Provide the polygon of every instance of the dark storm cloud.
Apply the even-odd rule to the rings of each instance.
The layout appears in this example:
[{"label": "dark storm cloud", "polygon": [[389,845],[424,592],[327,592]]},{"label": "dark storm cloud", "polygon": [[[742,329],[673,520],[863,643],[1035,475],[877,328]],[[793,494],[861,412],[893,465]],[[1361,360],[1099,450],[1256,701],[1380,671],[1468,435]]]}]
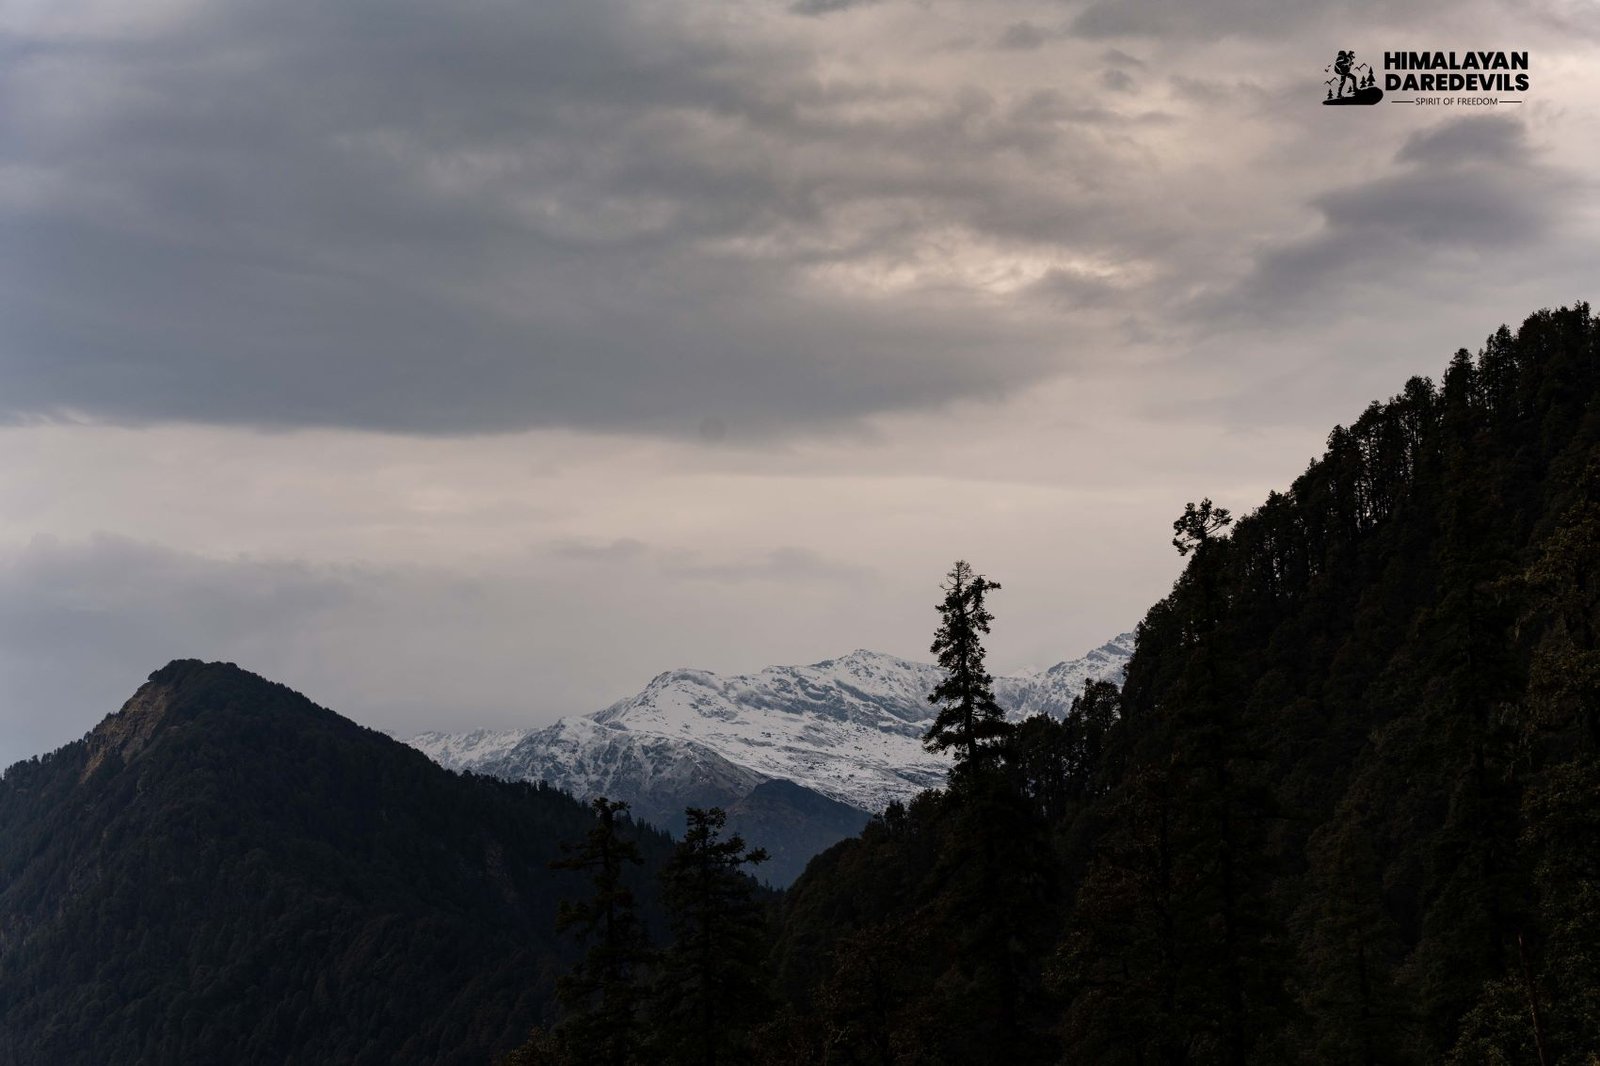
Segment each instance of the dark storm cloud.
[{"label": "dark storm cloud", "polygon": [[[646,9],[602,2],[438,7],[422,4],[235,4],[141,37],[14,42],[0,90],[11,103],[0,118],[0,321],[0,417],[348,426],[427,432],[491,431],[552,424],[690,434],[713,418],[733,437],[1009,391],[1057,370],[1034,334],[939,291],[854,292],[851,269],[916,245],[923,220],[982,228],[1001,181],[996,154],[1063,154],[1068,128],[1013,113],[979,96],[816,79],[804,54],[779,47],[727,47],[706,34],[652,20]],[[1034,206],[1060,230],[1067,214],[1054,202]],[[846,281],[817,283],[836,266]]]},{"label": "dark storm cloud", "polygon": [[1309,301],[1336,306],[1339,287],[1355,282],[1403,290],[1425,278],[1449,274],[1539,244],[1567,214],[1580,186],[1569,176],[1545,164],[1527,143],[1525,127],[1514,116],[1470,115],[1412,135],[1395,155],[1395,170],[1373,180],[1323,193],[1311,202],[1323,224],[1314,236],[1268,249],[1238,288],[1207,304],[1210,311],[1225,316],[1266,317],[1297,312]]}]

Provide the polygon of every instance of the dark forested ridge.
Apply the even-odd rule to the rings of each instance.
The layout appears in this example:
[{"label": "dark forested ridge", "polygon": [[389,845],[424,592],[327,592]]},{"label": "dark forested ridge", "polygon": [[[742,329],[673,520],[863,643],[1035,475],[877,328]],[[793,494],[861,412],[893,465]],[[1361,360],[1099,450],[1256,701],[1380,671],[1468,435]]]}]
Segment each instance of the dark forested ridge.
[{"label": "dark forested ridge", "polygon": [[[130,1063],[483,1063],[518,1043],[552,1008],[556,977],[578,956],[578,947],[554,929],[558,900],[582,890],[579,874],[548,869],[564,842],[582,839],[594,823],[592,812],[560,792],[449,773],[409,748],[231,665],[181,661],[158,671],[128,704],[78,743],[11,767],[0,782],[0,1062],[12,1066]],[[665,925],[653,879],[670,846],[663,834],[633,828],[646,865],[631,873],[647,924]]]},{"label": "dark forested ridge", "polygon": [[1208,502],[1192,507],[1173,527],[1188,563],[1173,591],[1144,618],[1123,692],[1091,691],[1065,723],[1026,723],[1003,742],[1003,768],[891,812],[815,861],[787,896],[774,965],[790,1009],[769,1028],[773,1062],[1434,1063],[1593,1064],[1600,1049],[1600,762],[1600,323],[1582,306],[1534,314],[1515,333],[1502,327],[1475,358],[1460,351],[1437,383],[1419,377],[1330,436],[1327,451],[1291,486],[1237,521]]}]

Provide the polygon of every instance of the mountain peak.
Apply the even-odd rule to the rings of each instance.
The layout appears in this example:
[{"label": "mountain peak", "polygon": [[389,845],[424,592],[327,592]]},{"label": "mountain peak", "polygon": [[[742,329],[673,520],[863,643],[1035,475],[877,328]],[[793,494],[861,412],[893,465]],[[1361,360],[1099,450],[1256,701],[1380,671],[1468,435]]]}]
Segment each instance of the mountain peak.
[{"label": "mountain peak", "polygon": [[[866,648],[858,648],[845,655],[812,664],[813,668],[825,668],[833,666],[860,667],[885,666],[898,667],[906,665],[919,665],[895,655]],[[793,669],[782,667],[772,667],[768,669]]]},{"label": "mountain peak", "polygon": [[164,684],[175,684],[196,673],[212,669],[223,669],[246,673],[234,663],[214,662],[190,658],[175,659],[148,675],[148,682]]},{"label": "mountain peak", "polygon": [[[574,890],[572,876],[551,871],[562,841],[583,839],[595,823],[590,811],[561,793],[448,774],[417,752],[232,664],[179,660],[162,669],[84,739],[9,769],[0,782],[0,1062],[484,1062],[496,1060],[553,1007],[554,977],[572,959],[572,944],[555,933],[558,900]],[[663,864],[671,845],[664,835],[639,828],[633,833],[652,868]],[[628,874],[645,914],[660,920],[650,868]]]},{"label": "mountain peak", "polygon": [[151,743],[179,700],[181,692],[189,682],[208,673],[226,672],[268,683],[230,663],[209,663],[196,659],[176,659],[150,674],[146,683],[117,711],[103,719],[87,736],[88,756],[79,780],[86,780],[110,758],[116,756],[124,765]]},{"label": "mountain peak", "polygon": [[109,759],[115,755],[124,765],[149,744],[166,718],[175,698],[175,693],[162,675],[179,664],[175,663],[150,675],[150,680],[116,712],[101,721],[87,736],[88,755],[79,779],[84,782]]},{"label": "mountain peak", "polygon": [[[859,647],[845,655],[805,665],[767,667],[755,673],[722,676],[705,670],[681,669],[662,672],[638,693],[584,719],[571,718],[543,730],[526,732],[519,743],[512,734],[424,734],[409,742],[447,766],[530,780],[548,780],[581,796],[596,794],[601,782],[612,799],[631,788],[654,795],[659,782],[700,774],[709,760],[757,780],[791,781],[835,801],[869,812],[943,783],[949,761],[922,748],[922,739],[934,715],[927,696],[939,682],[939,666]],[[1063,716],[1088,679],[1119,680],[1131,649],[1131,634],[1122,634],[1082,657],[1029,676],[996,678],[996,695],[1014,720],[1040,713]]]},{"label": "mountain peak", "polygon": [[224,744],[295,744],[295,734],[313,724],[324,728],[365,730],[290,689],[230,662],[209,662],[196,659],[178,659],[155,671],[122,708],[102,720],[86,737],[87,756],[82,776],[83,781],[109,763],[126,765],[151,749],[162,737],[176,729],[204,728]]},{"label": "mountain peak", "polygon": [[867,648],[858,648],[845,655],[831,661],[888,661],[901,662],[906,661],[897,656]]},{"label": "mountain peak", "polygon": [[1071,671],[1083,664],[1124,663],[1131,658],[1135,643],[1135,634],[1131,631],[1119,635],[1083,655],[1079,659],[1058,663],[1034,675],[1038,677],[1053,676]]}]

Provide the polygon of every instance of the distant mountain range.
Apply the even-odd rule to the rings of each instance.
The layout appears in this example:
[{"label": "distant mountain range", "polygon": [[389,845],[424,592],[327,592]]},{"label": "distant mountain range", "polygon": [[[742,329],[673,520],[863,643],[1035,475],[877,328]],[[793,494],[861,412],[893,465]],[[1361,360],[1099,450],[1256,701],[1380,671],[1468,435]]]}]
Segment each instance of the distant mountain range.
[{"label": "distant mountain range", "polygon": [[[926,698],[940,679],[939,666],[859,649],[839,658],[802,666],[773,666],[749,675],[725,677],[703,670],[681,669],[659,674],[639,693],[591,715],[568,717],[541,729],[420,734],[407,741],[445,767],[512,780],[544,781],[582,798],[604,795],[629,802],[637,817],[675,831],[681,828],[685,805],[725,807],[733,827],[775,854],[761,874],[777,885],[790,883],[813,854],[858,831],[872,813],[944,783],[949,761],[921,747],[935,710]],[[996,696],[1014,720],[1039,713],[1062,716],[1088,680],[1119,680],[1133,651],[1133,635],[1125,632],[1085,655],[1033,674],[995,679]]]}]

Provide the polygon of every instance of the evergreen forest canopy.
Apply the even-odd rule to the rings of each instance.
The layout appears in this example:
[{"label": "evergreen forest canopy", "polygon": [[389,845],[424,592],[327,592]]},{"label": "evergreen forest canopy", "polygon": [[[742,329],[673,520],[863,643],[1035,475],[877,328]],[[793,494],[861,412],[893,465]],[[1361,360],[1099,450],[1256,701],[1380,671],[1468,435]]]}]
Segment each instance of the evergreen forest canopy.
[{"label": "evergreen forest canopy", "polygon": [[[1475,357],[1458,351],[1438,383],[1419,377],[1329,435],[1327,451],[1289,488],[1238,519],[1208,500],[1188,506],[1172,527],[1186,570],[1142,622],[1124,688],[1092,682],[1065,718],[1007,723],[994,703],[981,651],[996,585],[962,561],[950,572],[934,649],[946,671],[928,744],[956,755],[948,788],[887,809],[859,836],[818,855],[771,916],[768,964],[737,991],[746,1004],[772,996],[764,1017],[707,1019],[707,1043],[613,1061],[802,1064],[1102,1063],[1106,1064],[1487,1063],[1594,1066],[1600,1055],[1600,326],[1586,304],[1532,315],[1515,334],[1502,326]],[[599,1062],[560,1025],[524,1049],[517,1063]]]}]

